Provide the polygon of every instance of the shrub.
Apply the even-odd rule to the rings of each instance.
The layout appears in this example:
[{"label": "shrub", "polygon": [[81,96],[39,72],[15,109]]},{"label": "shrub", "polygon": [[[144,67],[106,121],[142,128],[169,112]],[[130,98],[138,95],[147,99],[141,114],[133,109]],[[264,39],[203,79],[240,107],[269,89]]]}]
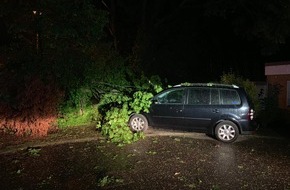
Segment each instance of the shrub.
[{"label": "shrub", "polygon": [[100,120],[100,115],[96,106],[92,105],[81,108],[81,112],[80,114],[80,110],[73,107],[70,107],[62,108],[62,112],[59,115],[57,122],[59,128],[63,128],[73,126],[89,125],[94,124],[98,121]]},{"label": "shrub", "polygon": [[85,66],[84,72],[82,74],[79,78],[74,80],[74,84],[66,88],[66,97],[60,108],[60,116],[61,116],[58,120],[58,124],[62,127],[70,126],[75,125],[84,125],[93,123],[99,120],[100,115],[95,105],[100,101],[101,96],[105,94],[110,92],[110,90],[118,88],[123,88],[128,89],[129,83],[126,79],[126,68],[124,65],[124,59],[117,55],[116,54],[107,52],[108,55],[102,57],[102,60],[99,60],[88,62]]},{"label": "shrub", "polygon": [[277,120],[284,120],[284,118],[282,116],[284,115],[282,110],[279,109],[278,101],[278,97],[281,89],[281,86],[277,84],[273,85],[268,85],[268,92],[266,97],[261,100],[263,106],[263,110],[261,111],[260,118],[261,121],[259,122],[264,126],[272,125],[270,124],[273,123],[277,122]]}]

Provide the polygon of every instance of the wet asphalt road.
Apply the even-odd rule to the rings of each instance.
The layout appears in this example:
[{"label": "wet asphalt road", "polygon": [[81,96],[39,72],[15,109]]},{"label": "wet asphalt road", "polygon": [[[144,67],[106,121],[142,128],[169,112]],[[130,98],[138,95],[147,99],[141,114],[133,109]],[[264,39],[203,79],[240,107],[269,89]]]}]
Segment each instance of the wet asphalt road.
[{"label": "wet asphalt road", "polygon": [[132,183],[127,185],[124,189],[222,189],[290,189],[290,145],[289,140],[278,137],[262,136],[257,135],[251,136],[240,136],[236,142],[231,144],[225,144],[203,134],[195,133],[173,133],[166,131],[156,131],[151,133],[151,138],[137,143],[126,148],[135,154],[136,158],[133,171],[121,177],[129,178]]},{"label": "wet asphalt road", "polygon": [[240,136],[236,142],[229,144],[225,144],[203,134],[195,133],[185,133],[172,131],[150,130],[145,139],[132,144],[120,147],[100,139],[81,142],[82,141],[41,147],[41,152],[36,158],[28,154],[27,149],[7,154],[1,154],[0,171],[1,176],[0,183],[2,189],[133,189],[157,189],[211,189],[215,190],[234,189],[278,189],[285,190],[290,189],[290,141],[281,137],[273,137],[266,135]]}]

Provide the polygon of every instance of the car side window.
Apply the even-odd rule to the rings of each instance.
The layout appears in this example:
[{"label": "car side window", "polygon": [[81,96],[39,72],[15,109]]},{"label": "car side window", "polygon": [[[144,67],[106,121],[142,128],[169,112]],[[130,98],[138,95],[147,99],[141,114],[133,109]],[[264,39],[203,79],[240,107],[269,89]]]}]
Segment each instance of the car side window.
[{"label": "car side window", "polygon": [[211,105],[219,105],[220,104],[220,100],[218,99],[220,99],[219,90],[217,89],[211,89]]},{"label": "car side window", "polygon": [[191,88],[190,90],[189,88],[188,104],[193,105],[209,105],[210,103],[210,89],[202,88]]},{"label": "car side window", "polygon": [[239,96],[237,92],[238,91],[232,90],[222,89],[221,91],[220,89],[221,97],[221,104],[226,105],[240,105],[241,103],[241,101]]},{"label": "car side window", "polygon": [[158,96],[157,97],[158,103],[163,104],[182,104],[184,99],[184,90],[182,89],[174,89],[163,93]]}]

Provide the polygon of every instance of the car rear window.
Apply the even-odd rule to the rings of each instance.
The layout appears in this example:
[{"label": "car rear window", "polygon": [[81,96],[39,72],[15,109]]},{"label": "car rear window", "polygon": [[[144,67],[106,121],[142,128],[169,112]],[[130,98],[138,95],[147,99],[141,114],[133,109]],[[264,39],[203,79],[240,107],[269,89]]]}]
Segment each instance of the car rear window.
[{"label": "car rear window", "polygon": [[240,105],[241,103],[240,97],[239,96],[237,92],[237,91],[234,90],[222,89],[220,91],[220,96],[221,96],[220,100],[220,104],[225,105]]}]

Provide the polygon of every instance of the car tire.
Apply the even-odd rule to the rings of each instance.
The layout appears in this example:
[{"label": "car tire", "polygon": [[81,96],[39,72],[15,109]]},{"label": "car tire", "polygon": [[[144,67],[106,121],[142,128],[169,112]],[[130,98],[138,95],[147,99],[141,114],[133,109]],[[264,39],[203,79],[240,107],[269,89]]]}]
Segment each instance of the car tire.
[{"label": "car tire", "polygon": [[148,128],[148,122],[145,116],[144,116],[140,114],[135,114],[130,117],[129,124],[131,131],[136,132],[146,131]]},{"label": "car tire", "polygon": [[239,134],[239,130],[236,124],[230,121],[223,121],[218,124],[215,129],[215,135],[218,140],[226,143],[230,143],[235,141],[238,138]]}]

